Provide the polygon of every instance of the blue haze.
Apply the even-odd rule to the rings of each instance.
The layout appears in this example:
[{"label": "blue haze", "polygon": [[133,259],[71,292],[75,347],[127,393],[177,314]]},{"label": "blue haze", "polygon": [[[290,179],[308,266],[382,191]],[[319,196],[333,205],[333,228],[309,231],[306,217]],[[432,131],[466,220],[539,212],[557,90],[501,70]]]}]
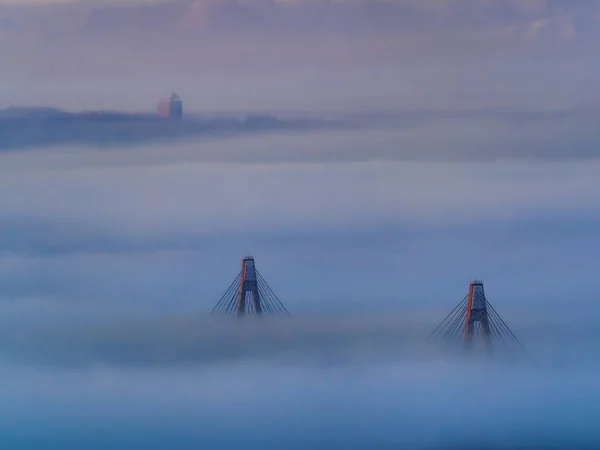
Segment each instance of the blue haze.
[{"label": "blue haze", "polygon": [[[0,449],[285,449],[600,448],[599,430],[600,267],[600,98],[598,94],[600,10],[596,2],[567,0],[355,1],[84,1],[24,6],[22,1],[0,0],[0,108],[42,105],[73,111],[108,110],[150,118],[157,100],[174,89],[182,96],[186,115],[215,119],[251,116],[269,119],[221,133],[213,127],[179,134],[163,129],[124,129],[117,119],[108,139],[94,121],[86,128],[68,120],[55,128],[32,120],[0,123]],[[424,337],[463,298],[472,279],[483,279],[489,300],[527,348],[530,361],[461,356],[427,344]],[[287,320],[225,321],[207,316],[238,271],[241,256],[254,254],[259,270],[293,315]]]},{"label": "blue haze", "polygon": [[[1,287],[0,349],[3,375],[0,443],[7,448],[240,448],[455,448],[468,444],[493,448],[564,448],[590,448],[600,440],[594,425],[599,397],[597,348],[600,342],[597,297],[598,200],[597,161],[592,157],[571,155],[563,161],[542,155],[533,161],[510,154],[468,161],[475,143],[447,137],[448,151],[440,155],[433,146],[419,158],[409,147],[393,149],[393,142],[416,139],[413,132],[381,126],[383,141],[369,154],[375,132],[354,130],[271,134],[177,145],[107,150],[77,147],[2,154]],[[423,342],[426,335],[465,294],[470,279],[483,278],[488,296],[534,357],[532,364],[456,359]],[[239,258],[253,253],[261,272],[294,315],[287,322],[227,323],[206,316],[239,269]]]}]

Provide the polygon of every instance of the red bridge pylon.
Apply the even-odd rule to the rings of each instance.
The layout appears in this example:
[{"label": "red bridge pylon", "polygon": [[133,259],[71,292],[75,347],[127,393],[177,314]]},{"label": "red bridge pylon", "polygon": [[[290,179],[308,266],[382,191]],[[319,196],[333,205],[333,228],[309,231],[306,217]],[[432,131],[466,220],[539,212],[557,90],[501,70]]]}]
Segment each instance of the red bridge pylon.
[{"label": "red bridge pylon", "polygon": [[470,285],[468,294],[436,328],[431,332],[427,339],[431,341],[442,341],[457,344],[462,342],[464,347],[469,348],[477,340],[481,341],[489,351],[496,345],[501,343],[506,349],[523,348],[514,334],[486,298],[482,281],[473,281]]},{"label": "red bridge pylon", "polygon": [[214,308],[210,313],[236,314],[239,318],[249,314],[261,315],[264,313],[276,315],[289,315],[289,313],[256,269],[254,258],[250,256],[243,258],[241,270]]}]

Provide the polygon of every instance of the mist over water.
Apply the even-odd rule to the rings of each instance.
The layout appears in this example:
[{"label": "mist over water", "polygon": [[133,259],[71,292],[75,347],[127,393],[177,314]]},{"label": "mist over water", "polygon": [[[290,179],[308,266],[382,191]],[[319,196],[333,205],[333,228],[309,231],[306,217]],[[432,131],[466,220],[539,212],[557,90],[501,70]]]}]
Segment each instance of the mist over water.
[{"label": "mist over water", "polygon": [[[599,442],[594,427],[598,396],[597,364],[586,357],[598,346],[599,337],[581,331],[573,333],[564,321],[559,327],[545,317],[546,328],[539,323],[529,329],[518,321],[514,328],[536,359],[507,359],[446,353],[425,343],[422,334],[434,322],[426,315],[397,313],[384,315],[369,314],[299,317],[266,322],[189,318],[160,318],[122,317],[115,321],[97,320],[49,325],[19,325],[21,334],[4,326],[2,348],[4,381],[2,389],[4,422],[3,445],[22,445],[31,448],[52,448],[67,445],[89,445],[93,448],[134,445],[155,448],[173,445],[186,449],[209,444],[227,449],[247,445],[253,448],[326,448],[342,445],[352,448],[532,448],[591,448]],[[556,333],[564,337],[558,343]]]},{"label": "mist over water", "polygon": [[[324,134],[309,136],[281,134],[246,140],[107,151],[85,148],[51,149],[2,155],[0,204],[2,208],[2,296],[0,325],[2,445],[8,448],[199,448],[371,448],[593,448],[600,440],[594,426],[600,392],[597,351],[600,341],[595,270],[598,214],[596,160],[545,161],[403,161],[400,150],[394,160],[347,161],[346,136],[335,133],[331,142]],[[488,298],[526,348],[528,358],[460,354],[425,342],[425,337],[464,296],[472,278],[483,278]],[[207,315],[239,270],[239,259],[248,253],[255,256],[259,270],[292,314],[290,318],[231,320]],[[293,161],[268,163],[260,153],[273,142],[272,159],[280,155]],[[318,149],[336,156],[326,164],[319,163]],[[219,155],[220,162],[207,162],[211,155]]]}]

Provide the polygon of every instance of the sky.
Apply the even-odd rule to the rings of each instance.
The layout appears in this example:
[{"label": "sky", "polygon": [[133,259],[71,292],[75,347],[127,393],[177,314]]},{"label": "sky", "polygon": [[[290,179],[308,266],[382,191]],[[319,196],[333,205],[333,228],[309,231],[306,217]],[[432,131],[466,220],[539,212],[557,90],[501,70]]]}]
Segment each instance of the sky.
[{"label": "sky", "polygon": [[[261,114],[277,117],[341,118],[352,126],[246,131],[106,147],[74,141],[31,148],[12,147],[0,136],[0,446],[14,449],[235,448],[420,448],[597,448],[600,438],[594,423],[600,398],[597,349],[600,337],[598,263],[600,208],[600,107],[597,89],[600,7],[595,2],[570,0],[322,1],[117,1],[29,2],[0,1],[0,106],[52,106],[73,111],[96,109],[153,112],[157,100],[175,90],[183,98],[185,116]],[[524,345],[530,358],[519,362],[449,353],[423,339],[466,294],[470,280],[483,279],[487,297]],[[229,321],[207,315],[239,271],[241,257],[253,254],[259,271],[293,316],[285,320]],[[28,122],[32,135],[41,130]]]},{"label": "sky", "polygon": [[600,10],[595,2],[562,0],[532,1],[502,0],[417,0],[376,1],[350,0],[333,2],[313,0],[286,1],[254,0],[239,1],[199,0],[156,1],[71,1],[64,4],[0,2],[1,99],[4,105],[42,103],[74,109],[111,109],[152,110],[158,99],[175,90],[186,99],[186,106],[194,110],[298,109],[313,110],[450,108],[456,104],[472,108],[491,107],[590,108],[598,101],[595,81],[600,73],[596,58],[590,57],[598,51]]}]

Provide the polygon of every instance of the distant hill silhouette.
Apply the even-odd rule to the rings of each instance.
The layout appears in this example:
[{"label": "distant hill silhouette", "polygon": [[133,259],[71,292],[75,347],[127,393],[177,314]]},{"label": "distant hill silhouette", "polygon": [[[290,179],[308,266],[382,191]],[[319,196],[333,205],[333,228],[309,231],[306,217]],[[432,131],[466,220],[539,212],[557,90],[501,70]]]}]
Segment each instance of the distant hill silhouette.
[{"label": "distant hill silhouette", "polygon": [[111,111],[93,111],[73,113],[50,107],[13,107],[0,111],[0,151],[48,146],[67,145],[111,146],[146,144],[155,141],[170,141],[194,137],[266,132],[277,130],[307,130],[342,126],[339,122],[316,119],[301,119],[285,120],[266,115],[224,116],[189,116],[179,120],[161,118],[151,114],[134,114]]}]

